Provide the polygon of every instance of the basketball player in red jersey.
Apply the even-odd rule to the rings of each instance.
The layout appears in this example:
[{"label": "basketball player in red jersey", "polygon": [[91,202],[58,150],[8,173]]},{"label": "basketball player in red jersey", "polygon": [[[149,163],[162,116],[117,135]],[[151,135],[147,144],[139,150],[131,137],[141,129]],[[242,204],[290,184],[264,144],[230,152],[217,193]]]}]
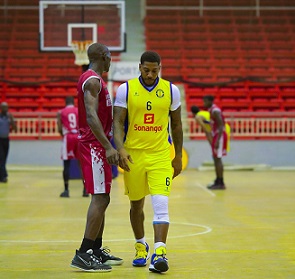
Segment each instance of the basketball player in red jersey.
[{"label": "basketball player in red jersey", "polygon": [[[60,197],[69,197],[69,191],[68,187],[69,181],[71,159],[78,159],[78,109],[74,105],[74,98],[71,96],[67,96],[65,100],[66,106],[61,110],[57,114],[57,122],[58,130],[62,137],[63,137],[61,157],[64,166],[63,170],[64,190],[60,195]],[[83,196],[87,198],[88,194],[83,186]]]},{"label": "basketball player in red jersey", "polygon": [[205,107],[209,111],[210,115],[211,122],[212,140],[211,144],[213,157],[214,161],[216,175],[216,179],[212,185],[208,186],[209,189],[214,190],[223,190],[226,188],[223,179],[223,168],[222,157],[226,155],[227,143],[227,135],[225,131],[225,123],[223,115],[221,109],[213,103],[214,97],[210,95],[203,96],[203,102]]},{"label": "basketball player in red jersey", "polygon": [[112,270],[111,265],[119,265],[123,263],[122,259],[110,255],[108,249],[102,248],[102,238],[104,227],[105,212],[110,201],[110,195],[112,177],[111,164],[118,165],[119,157],[118,152],[113,147],[110,141],[112,134],[112,102],[106,84],[101,77],[103,72],[108,72],[110,66],[111,56],[108,48],[104,45],[97,43],[92,43],[87,50],[88,57],[90,62],[89,69],[83,73],[80,77],[77,88],[78,93],[79,131],[79,155],[86,191],[92,195],[88,211],[85,232],[80,248],[76,253],[71,263],[71,266],[85,271],[96,272],[107,272]]}]

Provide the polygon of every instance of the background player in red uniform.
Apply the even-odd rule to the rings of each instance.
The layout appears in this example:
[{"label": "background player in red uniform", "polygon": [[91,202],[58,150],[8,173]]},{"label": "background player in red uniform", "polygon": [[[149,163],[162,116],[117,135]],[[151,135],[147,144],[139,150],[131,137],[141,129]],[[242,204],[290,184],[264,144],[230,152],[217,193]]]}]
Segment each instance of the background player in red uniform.
[{"label": "background player in red uniform", "polygon": [[220,189],[222,190],[226,188],[223,179],[223,168],[222,157],[227,154],[227,135],[225,129],[225,123],[223,115],[221,109],[213,103],[215,96],[207,95],[203,97],[204,107],[209,111],[211,124],[212,138],[211,146],[212,150],[216,175],[216,179],[212,185],[207,187],[212,190],[216,190]]},{"label": "background player in red uniform", "polygon": [[[64,190],[60,195],[60,197],[69,197],[69,183],[70,169],[71,159],[78,159],[78,109],[74,105],[74,98],[71,96],[67,96],[65,100],[66,107],[61,110],[57,113],[57,123],[59,132],[63,138],[61,159],[63,160],[63,166],[64,166],[63,170]],[[85,197],[89,196],[85,189],[83,185],[83,196]]]},{"label": "background player in red uniform", "polygon": [[71,263],[71,266],[85,271],[98,272],[106,272],[111,271],[111,265],[119,265],[123,263],[122,259],[113,256],[109,254],[109,250],[102,248],[102,237],[104,229],[105,212],[110,201],[110,194],[112,178],[111,164],[118,165],[119,155],[110,142],[112,135],[112,101],[106,84],[101,77],[103,72],[108,72],[110,66],[111,56],[109,50],[105,45],[94,43],[88,47],[87,53],[90,63],[89,69],[82,74],[79,80],[77,88],[78,93],[79,131],[79,157],[83,174],[84,182],[87,192],[91,194],[91,202],[88,209],[86,225],[83,239],[80,248],[76,253]]}]

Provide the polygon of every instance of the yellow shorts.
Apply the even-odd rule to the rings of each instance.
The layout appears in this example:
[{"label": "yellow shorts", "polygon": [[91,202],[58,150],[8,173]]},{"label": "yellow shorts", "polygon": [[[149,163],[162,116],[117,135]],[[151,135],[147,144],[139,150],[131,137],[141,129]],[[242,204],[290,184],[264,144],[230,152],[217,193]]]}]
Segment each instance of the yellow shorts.
[{"label": "yellow shorts", "polygon": [[225,125],[225,131],[227,135],[227,152],[231,151],[230,150],[230,140],[231,128],[227,122]]},{"label": "yellow shorts", "polygon": [[128,195],[130,200],[133,201],[139,200],[149,194],[154,195],[158,194],[161,195],[169,196],[172,182],[173,169],[172,167],[170,155],[170,149],[162,151],[157,151],[130,149],[126,149],[131,156],[134,163],[133,164],[129,163],[130,172],[124,172],[125,195]]}]

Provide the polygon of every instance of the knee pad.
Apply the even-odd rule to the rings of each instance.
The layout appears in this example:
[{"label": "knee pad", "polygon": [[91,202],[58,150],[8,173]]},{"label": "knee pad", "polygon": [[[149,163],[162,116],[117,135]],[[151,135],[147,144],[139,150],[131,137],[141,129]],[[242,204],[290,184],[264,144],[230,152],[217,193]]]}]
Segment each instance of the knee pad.
[{"label": "knee pad", "polygon": [[169,224],[168,204],[168,196],[160,195],[155,195],[151,196],[154,215],[153,224]]}]

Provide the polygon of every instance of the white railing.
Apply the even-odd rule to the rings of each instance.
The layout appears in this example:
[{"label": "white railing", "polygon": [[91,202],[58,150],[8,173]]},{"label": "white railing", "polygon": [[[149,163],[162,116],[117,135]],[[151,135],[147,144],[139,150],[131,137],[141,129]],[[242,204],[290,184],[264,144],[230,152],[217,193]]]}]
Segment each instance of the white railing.
[{"label": "white railing", "polygon": [[38,139],[51,138],[55,138],[59,137],[59,135],[57,125],[56,118],[39,118],[26,117],[22,118],[16,118],[17,126],[17,128],[16,132],[11,132],[10,137],[16,139],[22,138],[23,139]]},{"label": "white railing", "polygon": [[[291,113],[284,112],[280,113],[250,113],[229,113],[225,114],[226,120],[231,126],[231,136],[236,139],[243,138],[273,138],[277,139],[290,138],[295,138],[295,112]],[[13,113],[17,123],[17,131],[10,134],[12,139],[55,139],[60,137],[57,127],[56,117],[56,113],[30,113],[26,115],[25,113]],[[204,133],[193,118],[184,118],[182,119],[184,130],[184,137],[187,139],[192,139],[198,137],[204,137]]]},{"label": "white railing", "polygon": [[[295,138],[295,118],[249,118],[245,117],[243,118],[226,118],[227,123],[231,126],[231,137],[236,139],[243,138],[277,138],[275,139],[284,138]],[[184,132],[185,139],[186,138],[204,137],[204,134],[200,127],[193,118],[188,118],[183,121],[187,121],[187,127]]]}]

